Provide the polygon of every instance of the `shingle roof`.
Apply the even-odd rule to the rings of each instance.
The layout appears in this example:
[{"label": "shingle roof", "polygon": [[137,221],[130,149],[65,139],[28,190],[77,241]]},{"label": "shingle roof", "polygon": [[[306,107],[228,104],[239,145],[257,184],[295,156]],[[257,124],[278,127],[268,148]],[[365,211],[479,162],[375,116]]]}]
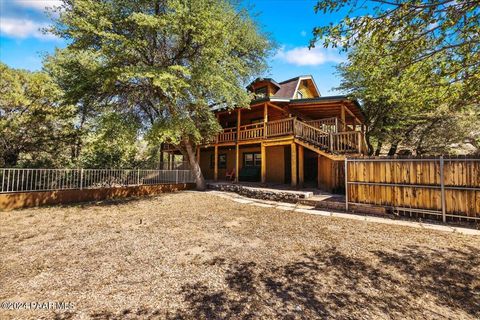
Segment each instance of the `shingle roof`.
[{"label": "shingle roof", "polygon": [[300,78],[301,77],[295,77],[297,78],[290,79],[279,83],[280,87],[280,88],[273,96],[273,97],[278,98],[286,98],[290,99],[294,98],[295,91],[297,87],[298,82]]}]

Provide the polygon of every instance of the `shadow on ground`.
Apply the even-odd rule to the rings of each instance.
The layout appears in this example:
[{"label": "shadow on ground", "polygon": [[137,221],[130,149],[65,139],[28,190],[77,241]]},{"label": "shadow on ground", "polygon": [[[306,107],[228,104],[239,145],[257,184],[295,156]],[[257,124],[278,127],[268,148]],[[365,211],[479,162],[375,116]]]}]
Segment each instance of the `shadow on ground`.
[{"label": "shadow on ground", "polygon": [[203,319],[238,318],[247,319],[260,316],[291,319],[304,317],[313,318],[408,318],[425,317],[430,318],[464,316],[475,318],[480,317],[480,296],[479,275],[473,270],[480,264],[480,250],[473,248],[466,248],[462,251],[452,251],[432,250],[416,246],[406,248],[399,252],[372,252],[372,261],[367,261],[348,256],[333,249],[304,256],[300,261],[278,266],[260,267],[251,262],[232,263],[228,266],[225,278],[227,290],[213,290],[205,284],[197,283],[184,286],[182,292],[188,308],[179,311],[172,318],[190,318]]},{"label": "shadow on ground", "polygon": [[[221,256],[205,263],[206,268],[214,266],[225,269],[224,285],[221,290],[211,287],[207,283],[197,282],[184,285],[179,293],[183,298],[186,307],[176,310],[138,308],[134,310],[127,309],[114,313],[107,311],[90,314],[91,319],[230,319],[276,318],[287,319],[310,318],[339,318],[343,319],[372,318],[480,318],[480,284],[478,270],[480,263],[480,250],[472,247],[467,247],[462,250],[435,250],[419,246],[411,246],[395,252],[383,251],[371,251],[368,259],[349,256],[332,248],[302,256],[298,261],[282,265],[273,262],[269,265],[258,265],[252,262],[227,261]],[[68,314],[60,315],[56,319],[69,319]],[[166,303],[159,301],[159,307]]]}]

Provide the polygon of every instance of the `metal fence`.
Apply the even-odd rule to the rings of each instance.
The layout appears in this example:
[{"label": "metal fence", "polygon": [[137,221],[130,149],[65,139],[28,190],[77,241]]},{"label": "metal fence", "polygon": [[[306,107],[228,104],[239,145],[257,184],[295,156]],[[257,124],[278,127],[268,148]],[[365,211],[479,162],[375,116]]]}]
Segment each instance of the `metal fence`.
[{"label": "metal fence", "polygon": [[397,212],[404,212],[421,214],[440,218],[445,222],[448,218],[462,219],[480,221],[480,158],[448,158],[440,157],[427,159],[417,158],[349,158],[345,160],[346,208],[351,204],[365,204],[381,206],[390,208]]},{"label": "metal fence", "polygon": [[65,190],[74,189],[106,188],[130,186],[162,184],[177,183],[192,183],[194,180],[191,170],[156,170],[134,169],[50,169],[0,168],[1,193]]}]

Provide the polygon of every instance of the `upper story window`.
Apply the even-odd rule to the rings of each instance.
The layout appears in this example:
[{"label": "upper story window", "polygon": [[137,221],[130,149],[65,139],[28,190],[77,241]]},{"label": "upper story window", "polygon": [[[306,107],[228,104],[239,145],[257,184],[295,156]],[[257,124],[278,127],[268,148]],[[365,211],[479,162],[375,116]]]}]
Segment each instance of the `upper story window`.
[{"label": "upper story window", "polygon": [[297,91],[297,99],[303,99],[303,95],[301,91]]},{"label": "upper story window", "polygon": [[255,89],[255,93],[254,91],[255,97],[256,99],[263,98],[267,97],[267,87],[265,86],[266,87],[262,87]]}]

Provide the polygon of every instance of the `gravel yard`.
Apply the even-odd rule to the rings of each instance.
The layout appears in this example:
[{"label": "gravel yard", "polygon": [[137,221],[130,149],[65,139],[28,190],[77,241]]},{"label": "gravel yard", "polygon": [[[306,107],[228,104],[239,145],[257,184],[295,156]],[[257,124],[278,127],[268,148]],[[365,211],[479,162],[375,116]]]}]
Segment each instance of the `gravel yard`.
[{"label": "gravel yard", "polygon": [[21,302],[71,302],[74,306],[68,310],[0,310],[0,319],[52,319],[153,319],[296,318],[387,319],[397,318],[450,319],[480,319],[480,237],[314,215],[237,203],[208,193],[182,192],[145,199],[3,212],[0,221],[0,301]]}]

